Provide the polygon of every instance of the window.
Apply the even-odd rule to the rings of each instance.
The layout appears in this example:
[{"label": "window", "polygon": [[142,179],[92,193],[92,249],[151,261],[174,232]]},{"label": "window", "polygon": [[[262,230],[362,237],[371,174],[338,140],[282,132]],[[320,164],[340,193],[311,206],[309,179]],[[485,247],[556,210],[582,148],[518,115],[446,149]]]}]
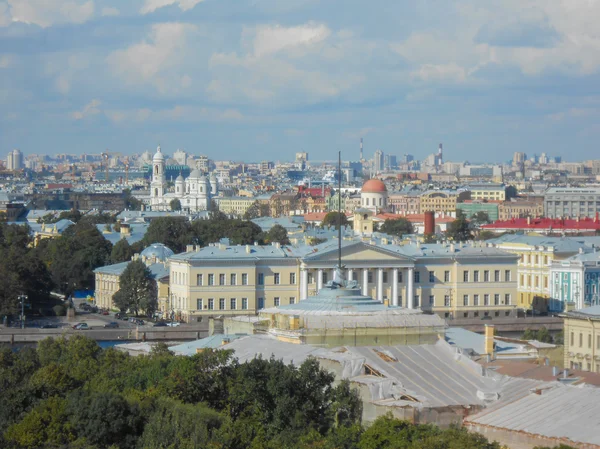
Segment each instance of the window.
[{"label": "window", "polygon": [[208,309],[210,310],[214,310],[214,298],[209,298],[208,301]]},{"label": "window", "polygon": [[463,282],[469,282],[469,271],[465,271],[467,270],[463,271]]},{"label": "window", "polygon": [[264,274],[262,273],[258,273],[257,284],[260,285],[264,285]]},{"label": "window", "polygon": [[484,282],[489,282],[490,280],[490,274],[489,270],[485,270],[484,273]]},{"label": "window", "polygon": [[579,347],[582,347],[583,345],[583,335],[581,332],[579,335]]},{"label": "window", "polygon": [[314,277],[312,272],[309,272],[308,275],[308,282],[309,284],[313,284],[314,282]]},{"label": "window", "polygon": [[225,310],[225,298],[220,298],[219,301],[219,310]]},{"label": "window", "polygon": [[208,284],[209,286],[213,286],[214,284],[214,274],[209,274],[208,277]]},{"label": "window", "polygon": [[324,271],[322,273],[322,280],[323,284],[327,284],[328,280],[328,273]]},{"label": "window", "polygon": [[511,270],[505,270],[505,282],[510,282],[511,280]]},{"label": "window", "polygon": [[420,272],[416,270],[414,272],[414,282],[416,283],[420,283]]},{"label": "window", "polygon": [[574,346],[574,332],[571,332],[570,337],[570,346]]},{"label": "window", "polygon": [[496,282],[500,282],[500,270],[495,270],[494,273],[494,281]]},{"label": "window", "polygon": [[248,285],[248,275],[247,273],[243,273],[242,276],[242,285]]},{"label": "window", "polygon": [[476,270],[474,272],[474,277],[473,282],[479,282],[479,272],[480,271]]},{"label": "window", "polygon": [[480,295],[477,294],[473,295],[474,302],[473,300],[474,306],[479,306],[479,296]]},{"label": "window", "polygon": [[236,310],[237,306],[237,302],[236,298],[231,298],[230,301],[230,309],[232,310]]},{"label": "window", "polygon": [[203,276],[202,274],[198,274],[197,277],[197,286],[202,286],[203,284]]},{"label": "window", "polygon": [[433,306],[435,302],[435,298],[434,295],[429,295],[429,305],[432,306]]},{"label": "window", "polygon": [[274,297],[274,305],[278,307],[279,305],[280,307],[280,298],[278,297]]},{"label": "window", "polygon": [[373,275],[371,271],[372,270],[368,270],[368,274],[367,278],[368,283],[373,283]]},{"label": "window", "polygon": [[236,274],[231,274],[230,277],[230,285],[235,286],[237,283],[237,278]]},{"label": "window", "polygon": [[293,305],[296,302],[295,297],[290,297],[289,300],[289,304]]},{"label": "window", "polygon": [[484,294],[484,305],[487,306],[489,305],[489,301],[490,295],[488,294]]},{"label": "window", "polygon": [[247,310],[248,308],[248,298],[242,298],[242,310]]},{"label": "window", "polygon": [[464,306],[468,306],[469,304],[469,295],[463,295],[463,304]]},{"label": "window", "polygon": [[479,317],[479,312],[477,311],[474,312],[474,317]]},{"label": "window", "polygon": [[429,271],[429,281],[430,283],[434,283],[435,281],[435,275],[434,271]]},{"label": "window", "polygon": [[420,298],[419,295],[415,295],[414,297],[414,301],[413,305],[416,307],[419,307],[420,302]]},{"label": "window", "polygon": [[289,280],[291,285],[295,285],[296,283],[296,273],[290,273]]},{"label": "window", "polygon": [[203,299],[197,299],[197,310],[201,311],[202,309],[203,311]]},{"label": "window", "polygon": [[444,304],[446,307],[450,307],[451,306],[451,302],[450,295],[445,295],[444,298]]},{"label": "window", "polygon": [[398,283],[402,283],[403,281],[403,273],[402,271],[398,271]]},{"label": "window", "polygon": [[592,336],[590,333],[588,336],[588,348],[591,348],[592,344]]},{"label": "window", "polygon": [[511,294],[505,294],[505,305],[510,305],[511,303]]},{"label": "window", "polygon": [[500,303],[500,295],[498,294],[494,294],[494,305],[499,305]]},{"label": "window", "polygon": [[444,274],[444,282],[450,282],[450,271],[445,271]]},{"label": "window", "polygon": [[225,285],[225,274],[219,274],[219,285]]},{"label": "window", "polygon": [[263,297],[259,297],[257,303],[257,307],[259,310],[264,308],[264,299]]}]

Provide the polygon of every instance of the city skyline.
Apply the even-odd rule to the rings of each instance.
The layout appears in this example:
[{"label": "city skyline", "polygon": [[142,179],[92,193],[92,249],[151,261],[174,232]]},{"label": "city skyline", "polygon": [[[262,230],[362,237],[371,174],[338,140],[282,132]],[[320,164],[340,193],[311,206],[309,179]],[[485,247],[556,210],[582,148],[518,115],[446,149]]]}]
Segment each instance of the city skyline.
[{"label": "city skyline", "polygon": [[422,160],[443,142],[448,160],[507,162],[515,151],[561,155],[568,160],[592,159],[600,128],[594,121],[599,108],[598,73],[600,66],[600,40],[593,20],[600,14],[600,3],[588,1],[569,8],[569,2],[507,1],[486,5],[470,0],[449,5],[428,1],[413,6],[380,1],[365,10],[362,2],[287,1],[229,2],[210,0],[142,0],[129,2],[8,0],[0,2],[0,37],[5,44],[0,54],[0,96],[0,151],[4,156],[17,147],[25,154],[99,153],[107,149],[128,155],[154,149],[159,141],[169,154],[179,147],[192,154],[223,155],[219,159],[291,160],[296,151],[308,151],[313,159],[334,159],[338,149],[349,159],[358,159],[360,138],[364,137],[364,154],[370,158],[376,150],[399,156],[408,152]]}]

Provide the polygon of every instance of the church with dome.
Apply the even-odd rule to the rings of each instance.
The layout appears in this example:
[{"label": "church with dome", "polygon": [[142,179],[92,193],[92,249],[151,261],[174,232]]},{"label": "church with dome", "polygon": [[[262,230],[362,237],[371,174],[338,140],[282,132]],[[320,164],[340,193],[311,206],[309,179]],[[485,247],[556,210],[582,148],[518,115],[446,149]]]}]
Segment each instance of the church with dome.
[{"label": "church with dome", "polygon": [[152,161],[152,179],[150,187],[150,206],[153,211],[171,211],[171,203],[175,198],[180,201],[182,211],[191,213],[210,210],[211,199],[217,195],[218,189],[217,181],[215,177],[208,178],[202,171],[197,168],[193,169],[188,177],[184,179],[180,174],[175,181],[175,186],[173,191],[167,192],[167,183],[165,175],[165,157],[161,150],[159,145]]}]

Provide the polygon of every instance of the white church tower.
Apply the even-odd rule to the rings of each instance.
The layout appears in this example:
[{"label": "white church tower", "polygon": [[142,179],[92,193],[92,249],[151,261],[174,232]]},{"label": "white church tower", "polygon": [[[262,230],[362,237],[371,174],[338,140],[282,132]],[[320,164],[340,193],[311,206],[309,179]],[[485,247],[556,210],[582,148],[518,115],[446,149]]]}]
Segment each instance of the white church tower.
[{"label": "white church tower", "polygon": [[153,158],[153,166],[151,186],[151,204],[154,209],[159,209],[164,201],[163,197],[166,192],[165,165],[165,158],[161,151],[160,145],[159,145],[156,153]]}]

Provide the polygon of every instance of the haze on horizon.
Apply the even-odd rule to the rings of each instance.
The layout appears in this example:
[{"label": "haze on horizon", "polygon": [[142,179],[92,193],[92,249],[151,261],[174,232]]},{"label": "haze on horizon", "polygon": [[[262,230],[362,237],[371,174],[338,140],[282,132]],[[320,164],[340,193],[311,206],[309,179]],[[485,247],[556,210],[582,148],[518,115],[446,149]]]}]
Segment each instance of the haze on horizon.
[{"label": "haze on horizon", "polygon": [[600,135],[600,32],[597,26],[600,1],[545,0],[511,0],[483,2],[476,0],[402,2],[377,0],[368,4],[357,0],[105,0],[0,0],[0,155],[18,147],[24,153],[98,153],[106,149],[129,154],[155,149],[158,142],[169,155],[178,148],[215,159],[291,160],[296,151],[308,151],[311,159],[334,159],[339,148],[347,159],[357,159],[359,137],[364,137],[366,156],[371,157],[376,148],[398,156],[408,152],[422,159],[443,141],[446,160],[499,161],[510,159],[514,151],[559,155],[568,160],[594,159]]}]

